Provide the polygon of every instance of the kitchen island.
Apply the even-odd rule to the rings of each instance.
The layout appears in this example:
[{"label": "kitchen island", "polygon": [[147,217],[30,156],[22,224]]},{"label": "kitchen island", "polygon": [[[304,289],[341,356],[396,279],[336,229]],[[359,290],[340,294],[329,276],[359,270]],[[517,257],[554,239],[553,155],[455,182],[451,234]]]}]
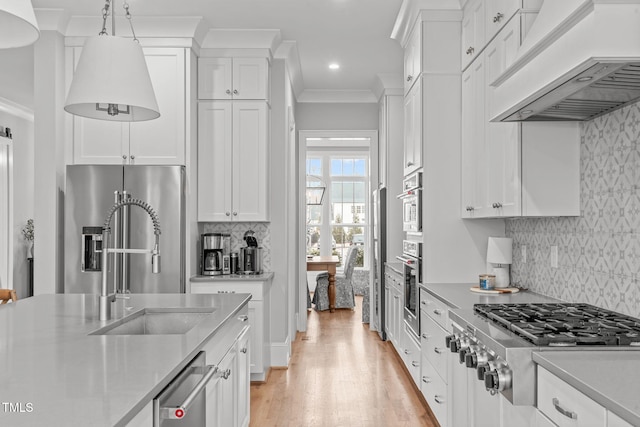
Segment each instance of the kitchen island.
[{"label": "kitchen island", "polygon": [[[236,321],[240,314],[246,314],[250,294],[202,295],[174,294],[132,294],[129,299],[119,299],[114,303],[111,320],[100,322],[98,318],[98,296],[86,294],[56,294],[33,297],[0,307],[0,323],[3,332],[0,341],[0,425],[15,426],[124,426],[143,410],[149,412],[152,399],[205,347],[214,348],[217,340],[227,339],[227,326]],[[95,331],[118,321],[124,317],[145,308],[204,309],[213,311],[185,333],[166,335],[90,335]]]}]

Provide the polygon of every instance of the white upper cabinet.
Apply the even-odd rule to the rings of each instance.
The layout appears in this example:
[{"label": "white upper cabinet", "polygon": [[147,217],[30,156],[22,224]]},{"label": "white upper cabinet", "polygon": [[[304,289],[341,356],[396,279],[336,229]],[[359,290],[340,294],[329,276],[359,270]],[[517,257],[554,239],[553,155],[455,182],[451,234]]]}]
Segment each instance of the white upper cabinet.
[{"label": "white upper cabinet", "polygon": [[268,182],[268,104],[264,101],[206,101],[198,104],[198,220],[217,222],[242,221],[268,221]]},{"label": "white upper cabinet", "polygon": [[462,42],[461,63],[462,69],[466,68],[471,61],[481,52],[485,44],[485,0],[471,0],[466,3],[463,10],[462,29]]},{"label": "white upper cabinet", "polygon": [[576,122],[532,123],[514,123],[490,122],[494,103],[494,88],[490,85],[514,60],[518,48],[535,15],[531,13],[517,13],[493,39],[482,53],[463,74],[462,171],[462,218],[475,218],[531,216],[570,216],[579,215],[579,126]]},{"label": "white upper cabinet", "polygon": [[198,99],[239,100],[269,99],[269,67],[267,58],[240,58],[218,57],[200,57],[198,61]]},{"label": "white upper cabinet", "polygon": [[422,70],[422,48],[421,39],[422,35],[421,26],[421,22],[417,22],[406,44],[404,52],[404,93],[406,95],[418,79]]},{"label": "white upper cabinet", "polygon": [[[159,118],[144,122],[113,122],[73,116],[73,120],[73,164],[140,164],[144,165],[185,164],[185,113],[187,80],[185,74],[187,53],[184,48],[143,48],[144,53],[153,87],[161,114]],[[73,65],[77,64],[82,47],[75,47],[67,50]]]},{"label": "white upper cabinet", "polygon": [[422,167],[422,84],[419,80],[405,97],[404,104],[404,162],[403,171],[405,176]]}]

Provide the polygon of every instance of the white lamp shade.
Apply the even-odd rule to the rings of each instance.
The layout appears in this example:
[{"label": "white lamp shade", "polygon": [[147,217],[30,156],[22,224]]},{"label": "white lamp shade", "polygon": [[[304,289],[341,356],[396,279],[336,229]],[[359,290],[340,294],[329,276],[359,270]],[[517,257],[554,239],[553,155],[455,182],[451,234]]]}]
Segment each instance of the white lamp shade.
[{"label": "white lamp shade", "polygon": [[[115,121],[143,121],[155,119],[160,116],[159,110],[142,49],[137,42],[131,39],[114,36],[103,35],[89,38],[85,42],[66,101],[64,109],[71,114],[97,119]],[[116,104],[121,111],[129,107],[129,113],[120,113],[116,115],[110,115],[105,111],[97,110],[96,103],[106,110],[108,104]]]},{"label": "white lamp shade", "polygon": [[38,39],[40,34],[32,5],[30,0],[0,0],[0,49],[22,47],[32,44]]},{"label": "white lamp shade", "polygon": [[487,256],[487,262],[495,264],[512,264],[512,238],[507,238],[489,237],[488,241]]}]

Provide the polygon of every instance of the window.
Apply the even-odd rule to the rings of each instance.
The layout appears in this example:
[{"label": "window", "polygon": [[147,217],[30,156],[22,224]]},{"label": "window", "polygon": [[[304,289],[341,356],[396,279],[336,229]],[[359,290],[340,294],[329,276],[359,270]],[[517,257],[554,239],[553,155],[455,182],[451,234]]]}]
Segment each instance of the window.
[{"label": "window", "polygon": [[356,267],[368,267],[366,254],[368,250],[367,231],[370,226],[367,213],[369,206],[369,156],[367,151],[342,152],[334,150],[318,150],[314,147],[307,152],[306,174],[320,177],[327,186],[322,205],[307,205],[307,255],[338,255],[342,261],[351,245],[359,245],[356,261]]}]

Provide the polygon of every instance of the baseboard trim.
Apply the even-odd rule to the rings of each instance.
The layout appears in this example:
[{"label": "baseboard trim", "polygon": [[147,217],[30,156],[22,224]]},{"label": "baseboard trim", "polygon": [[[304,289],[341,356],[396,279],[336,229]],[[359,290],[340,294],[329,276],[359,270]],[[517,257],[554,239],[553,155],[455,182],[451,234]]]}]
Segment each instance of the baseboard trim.
[{"label": "baseboard trim", "polygon": [[270,365],[273,366],[288,367],[291,354],[291,343],[290,338],[288,335],[284,342],[271,342],[271,361]]}]

